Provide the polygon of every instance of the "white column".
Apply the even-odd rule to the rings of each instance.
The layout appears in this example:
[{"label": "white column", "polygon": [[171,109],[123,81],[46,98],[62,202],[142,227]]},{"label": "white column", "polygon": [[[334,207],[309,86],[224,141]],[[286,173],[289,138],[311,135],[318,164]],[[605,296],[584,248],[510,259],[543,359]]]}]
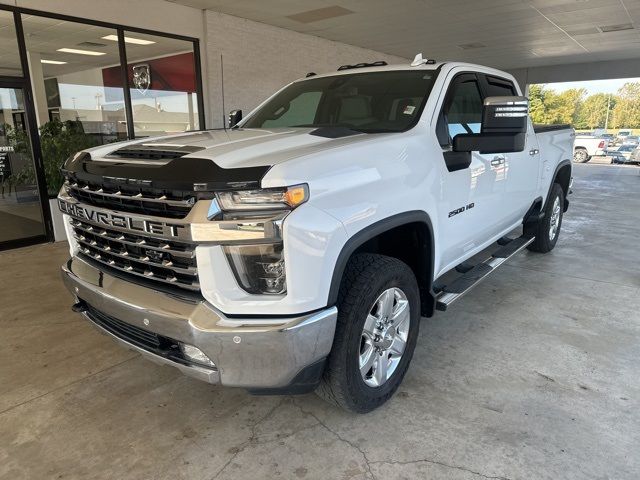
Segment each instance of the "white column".
[{"label": "white column", "polygon": [[188,92],[187,95],[188,114],[189,124],[189,129],[193,131],[194,129],[195,131],[195,122],[193,104],[193,94],[190,92]]},{"label": "white column", "polygon": [[40,53],[27,51],[27,55],[29,66],[31,84],[35,102],[36,120],[39,127],[48,122],[49,118],[47,99]]}]

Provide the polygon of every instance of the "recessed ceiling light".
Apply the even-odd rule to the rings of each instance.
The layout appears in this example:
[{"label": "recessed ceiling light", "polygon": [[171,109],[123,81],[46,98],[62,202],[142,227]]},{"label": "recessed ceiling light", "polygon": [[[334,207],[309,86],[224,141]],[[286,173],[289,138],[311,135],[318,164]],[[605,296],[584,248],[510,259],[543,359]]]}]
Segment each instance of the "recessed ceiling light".
[{"label": "recessed ceiling light", "polygon": [[[125,43],[135,44],[140,45],[148,45],[156,43],[155,41],[154,41],[132,37],[125,36],[124,39]],[[102,37],[102,39],[114,41],[118,41],[118,39],[117,35],[109,35]]]},{"label": "recessed ceiling light", "polygon": [[99,56],[106,55],[106,53],[104,52],[98,52],[89,50],[85,50],[69,48],[59,48],[61,49],[57,49],[57,51],[66,53],[70,53],[83,55],[94,56]]},{"label": "recessed ceiling light", "polygon": [[610,25],[604,26],[600,26],[598,27],[602,33],[614,32],[627,30],[631,30],[635,27],[632,24],[628,23],[624,24]]},{"label": "recessed ceiling light", "polygon": [[67,64],[67,62],[63,61],[51,60],[41,59],[41,63],[43,64],[47,64],[58,65]]}]

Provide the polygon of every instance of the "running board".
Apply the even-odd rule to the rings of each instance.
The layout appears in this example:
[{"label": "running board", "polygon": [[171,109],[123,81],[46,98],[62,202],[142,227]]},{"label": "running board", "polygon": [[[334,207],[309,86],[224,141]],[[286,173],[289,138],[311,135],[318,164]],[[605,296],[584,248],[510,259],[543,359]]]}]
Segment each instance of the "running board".
[{"label": "running board", "polygon": [[478,264],[450,284],[443,287],[436,297],[436,309],[442,311],[446,311],[447,307],[460,298],[483,280],[490,274],[512,257],[525,248],[534,241],[534,237],[524,236],[512,240],[507,243],[502,242],[503,246],[496,251],[487,259],[483,262]]}]

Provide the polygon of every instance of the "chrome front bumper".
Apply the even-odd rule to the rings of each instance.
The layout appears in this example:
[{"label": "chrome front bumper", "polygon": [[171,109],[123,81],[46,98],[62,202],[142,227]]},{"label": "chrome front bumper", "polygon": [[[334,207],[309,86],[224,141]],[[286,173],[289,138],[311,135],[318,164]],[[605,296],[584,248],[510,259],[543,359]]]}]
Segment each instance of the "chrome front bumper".
[{"label": "chrome front bumper", "polygon": [[213,368],[187,362],[178,362],[140,347],[111,332],[101,329],[125,345],[155,362],[174,366],[187,375],[212,383],[258,390],[271,390],[289,387],[309,366],[316,365],[328,355],[332,345],[337,315],[336,307],[297,317],[229,318],[202,299],[192,299],[158,291],[120,278],[100,270],[78,257],[73,257],[61,268],[64,284],[75,297],[103,314],[140,329],[199,348],[216,364]]}]

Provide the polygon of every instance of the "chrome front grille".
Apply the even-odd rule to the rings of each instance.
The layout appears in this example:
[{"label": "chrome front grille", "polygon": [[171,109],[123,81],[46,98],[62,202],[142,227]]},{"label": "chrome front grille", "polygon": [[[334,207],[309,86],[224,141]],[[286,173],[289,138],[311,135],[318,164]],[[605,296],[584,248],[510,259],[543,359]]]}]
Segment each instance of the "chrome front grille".
[{"label": "chrome front grille", "polygon": [[144,187],[122,186],[112,187],[76,182],[66,182],[65,187],[69,195],[81,202],[86,204],[118,211],[170,218],[184,218],[190,211],[196,200],[193,192],[172,192]]},{"label": "chrome front grille", "polygon": [[194,291],[199,290],[198,276],[194,244],[172,240],[156,239],[137,232],[124,232],[93,224],[76,219],[70,219],[71,225],[75,239],[78,243],[80,252],[90,258],[117,270],[133,275]]}]

